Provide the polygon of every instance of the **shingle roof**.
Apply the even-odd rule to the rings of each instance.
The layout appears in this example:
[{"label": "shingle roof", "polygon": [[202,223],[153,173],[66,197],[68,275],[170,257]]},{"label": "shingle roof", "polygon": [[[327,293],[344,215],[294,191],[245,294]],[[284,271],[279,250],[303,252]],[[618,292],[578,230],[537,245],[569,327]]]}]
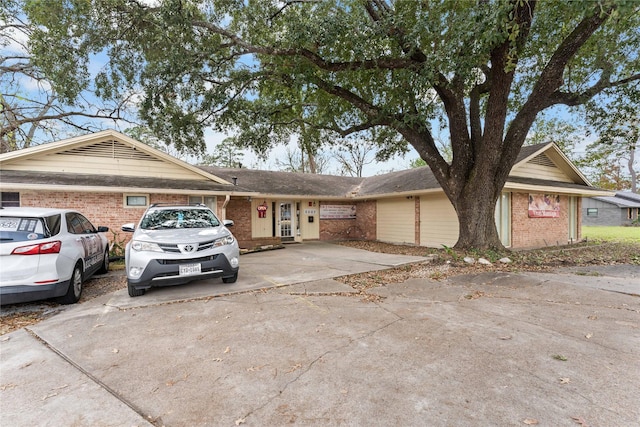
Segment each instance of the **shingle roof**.
[{"label": "shingle roof", "polygon": [[549,145],[549,143],[539,143],[541,144],[536,144],[522,147],[518,155],[515,163],[517,163],[523,160],[532,155],[541,149]]},{"label": "shingle roof", "polygon": [[251,189],[251,191],[266,195],[282,195],[340,197],[347,197],[362,184],[365,178],[359,178],[339,176],[302,173],[296,173],[247,169],[241,168],[223,168],[208,166],[200,166],[203,170],[231,182],[236,178],[237,186]]},{"label": "shingle roof", "polygon": [[640,194],[635,193],[628,191],[624,191],[626,192],[619,192],[614,195],[618,198],[626,199],[635,202],[640,203]]},{"label": "shingle roof", "polygon": [[613,204],[621,208],[640,208],[640,195],[634,193],[628,192],[618,192],[615,196],[593,197],[593,199],[608,203]]},{"label": "shingle roof", "polygon": [[422,167],[389,173],[366,178],[357,196],[371,196],[376,195],[435,189],[441,188],[429,167]]}]

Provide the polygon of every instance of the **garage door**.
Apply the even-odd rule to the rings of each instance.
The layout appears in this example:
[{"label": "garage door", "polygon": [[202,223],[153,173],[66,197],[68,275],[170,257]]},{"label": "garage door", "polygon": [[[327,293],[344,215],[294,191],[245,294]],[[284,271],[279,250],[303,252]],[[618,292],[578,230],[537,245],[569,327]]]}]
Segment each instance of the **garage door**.
[{"label": "garage door", "polygon": [[377,200],[377,239],[384,242],[415,244],[415,199],[401,198]]},{"label": "garage door", "polygon": [[443,244],[451,248],[457,241],[459,233],[459,227],[456,213],[448,198],[443,194],[438,195],[426,196],[420,196],[420,242],[421,246],[441,248]]}]

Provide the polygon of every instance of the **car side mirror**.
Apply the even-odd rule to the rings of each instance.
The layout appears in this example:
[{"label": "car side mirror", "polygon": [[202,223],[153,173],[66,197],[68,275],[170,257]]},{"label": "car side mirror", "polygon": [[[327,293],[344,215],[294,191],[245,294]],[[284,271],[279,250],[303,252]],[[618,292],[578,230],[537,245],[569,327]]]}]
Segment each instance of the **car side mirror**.
[{"label": "car side mirror", "polygon": [[109,227],[105,226],[99,226],[97,229],[98,232],[105,232],[109,231]]},{"label": "car side mirror", "polygon": [[223,220],[223,225],[226,227],[230,227],[234,225],[234,221],[232,220]]},{"label": "car side mirror", "polygon": [[133,232],[135,231],[135,227],[134,223],[129,223],[122,225],[121,230],[127,232]]}]

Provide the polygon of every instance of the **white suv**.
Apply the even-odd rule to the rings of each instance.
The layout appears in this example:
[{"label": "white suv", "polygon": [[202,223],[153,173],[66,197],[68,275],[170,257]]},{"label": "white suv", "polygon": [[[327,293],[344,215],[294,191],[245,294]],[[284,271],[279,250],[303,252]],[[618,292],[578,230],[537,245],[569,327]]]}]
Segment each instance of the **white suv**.
[{"label": "white suv", "polygon": [[134,233],[125,250],[125,261],[129,295],[133,297],[143,295],[146,289],[153,287],[181,284],[200,279],[221,277],[224,283],[233,283],[237,281],[239,266],[239,249],[237,241],[227,227],[233,226],[233,220],[221,222],[209,208],[203,205],[175,205],[155,204],[148,207],[136,229],[133,223],[123,225],[122,230]]},{"label": "white suv", "polygon": [[81,296],[83,281],[96,272],[107,273],[109,266],[109,250],[107,238],[101,233],[108,231],[107,227],[95,227],[82,215],[76,211],[63,209],[21,207],[0,208],[0,304],[10,304],[57,297],[59,303],[68,304],[77,302]]}]

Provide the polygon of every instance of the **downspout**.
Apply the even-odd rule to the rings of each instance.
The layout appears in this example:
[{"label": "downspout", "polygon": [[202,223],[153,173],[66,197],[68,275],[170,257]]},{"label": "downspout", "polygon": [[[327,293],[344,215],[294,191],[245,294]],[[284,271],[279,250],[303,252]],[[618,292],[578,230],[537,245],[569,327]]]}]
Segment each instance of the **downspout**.
[{"label": "downspout", "polygon": [[230,195],[227,194],[225,197],[225,200],[222,207],[222,219],[223,221],[226,220],[226,208],[230,200]]}]

